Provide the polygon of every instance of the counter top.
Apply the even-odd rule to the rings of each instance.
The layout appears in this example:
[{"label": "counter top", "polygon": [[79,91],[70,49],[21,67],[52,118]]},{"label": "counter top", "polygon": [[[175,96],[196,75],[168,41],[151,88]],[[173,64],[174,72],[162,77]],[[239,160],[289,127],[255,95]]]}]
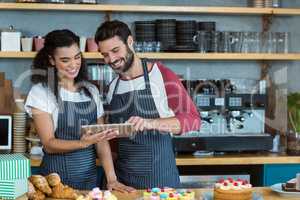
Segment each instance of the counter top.
[{"label": "counter top", "polygon": [[[277,193],[272,191],[270,188],[264,187],[257,187],[253,189],[255,192],[263,197],[263,200],[299,200],[299,196],[297,197],[287,197],[281,196]],[[118,200],[138,200],[136,199],[143,200],[141,199],[142,195],[142,191],[139,191],[135,193],[126,193],[112,192],[117,196]],[[203,193],[208,192],[212,192],[212,189],[193,189],[196,193],[196,199],[202,200],[201,196],[202,196]],[[24,196],[16,199],[18,200],[27,200],[27,198],[24,194]],[[58,200],[56,199],[46,198],[46,200]],[[61,199],[59,200],[64,200],[62,199]]]},{"label": "counter top", "polygon": [[[212,156],[198,157],[191,155],[177,155],[176,160],[177,166],[182,166],[203,165],[246,165],[269,164],[300,164],[300,156],[289,156],[285,154],[260,153],[254,154],[239,154],[234,154],[216,155]],[[41,157],[31,157],[31,166],[36,167],[40,166],[41,162]],[[102,164],[97,159],[97,165]]]},{"label": "counter top", "polygon": [[[297,197],[285,197],[281,196],[275,192],[273,192],[270,188],[264,187],[258,187],[254,188],[254,191],[263,197],[264,200],[299,200],[299,196]],[[142,192],[140,191],[136,192],[138,193],[131,194],[127,194],[125,195],[121,193],[114,192],[114,193],[118,198],[118,200],[134,200],[138,199],[142,196]],[[201,199],[202,194],[205,192],[212,192],[212,190],[210,189],[196,189],[194,190],[196,193],[196,199]],[[300,193],[299,194],[300,196]]]},{"label": "counter top", "polygon": [[300,156],[289,156],[285,154],[263,153],[244,154],[238,153],[234,153],[236,154],[229,154],[209,156],[202,157],[198,157],[191,155],[177,155],[176,160],[177,166],[206,165],[246,165],[269,164],[299,164],[300,162]]}]

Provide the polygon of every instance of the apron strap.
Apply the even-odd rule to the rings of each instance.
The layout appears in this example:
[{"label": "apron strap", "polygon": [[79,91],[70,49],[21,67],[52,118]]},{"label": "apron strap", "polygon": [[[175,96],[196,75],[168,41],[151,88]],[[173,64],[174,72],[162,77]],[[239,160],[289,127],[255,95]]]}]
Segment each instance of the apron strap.
[{"label": "apron strap", "polygon": [[141,59],[142,63],[143,71],[144,73],[143,74],[145,82],[145,87],[146,89],[150,89],[150,82],[149,78],[148,71],[147,63],[145,58],[143,58]]},{"label": "apron strap", "polygon": [[113,96],[114,96],[118,88],[120,79],[120,75],[117,79],[116,85],[114,89],[112,97]]}]

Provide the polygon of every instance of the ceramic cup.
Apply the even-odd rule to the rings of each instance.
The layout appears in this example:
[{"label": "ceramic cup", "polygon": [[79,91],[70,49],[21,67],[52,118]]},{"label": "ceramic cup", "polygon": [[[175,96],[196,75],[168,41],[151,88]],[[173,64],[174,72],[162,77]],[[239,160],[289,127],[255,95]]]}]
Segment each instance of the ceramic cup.
[{"label": "ceramic cup", "polygon": [[88,52],[97,52],[98,50],[98,46],[95,41],[94,38],[87,38],[86,44],[87,42],[87,48]]},{"label": "ceramic cup", "polygon": [[25,38],[21,38],[21,43],[22,51],[32,51],[33,38],[29,37],[23,37]]}]

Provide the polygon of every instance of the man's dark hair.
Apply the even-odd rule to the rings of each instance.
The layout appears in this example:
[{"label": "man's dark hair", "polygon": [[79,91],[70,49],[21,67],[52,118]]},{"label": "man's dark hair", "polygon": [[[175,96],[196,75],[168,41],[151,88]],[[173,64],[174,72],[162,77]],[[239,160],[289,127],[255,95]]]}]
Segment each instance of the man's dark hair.
[{"label": "man's dark hair", "polygon": [[98,28],[95,35],[95,40],[97,44],[102,41],[112,38],[115,36],[118,36],[126,45],[129,34],[130,35],[132,35],[128,25],[123,22],[116,20],[112,20],[114,21],[107,21],[101,24]]}]

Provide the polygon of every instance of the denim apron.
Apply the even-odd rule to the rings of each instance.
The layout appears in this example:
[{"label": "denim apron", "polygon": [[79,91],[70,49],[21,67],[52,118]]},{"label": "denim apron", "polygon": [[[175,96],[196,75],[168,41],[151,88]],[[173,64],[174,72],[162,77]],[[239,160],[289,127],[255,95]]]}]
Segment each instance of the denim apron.
[{"label": "denim apron", "polygon": [[[44,151],[44,155],[41,166],[42,174],[46,175],[50,173],[55,172],[59,174],[61,178],[63,183],[80,190],[90,190],[96,186],[97,179],[96,162],[96,151],[94,145],[90,145],[90,146],[86,148],[73,151],[66,153],[61,153],[49,154]],[[97,123],[97,110],[95,101],[91,98],[93,100],[86,102],[77,102],[63,101],[60,103],[57,128],[55,132],[55,136],[57,139],[68,140],[80,140],[80,125],[93,124]]]},{"label": "denim apron", "polygon": [[[172,147],[172,140],[169,133],[162,134],[155,130],[146,130],[148,131],[138,132],[134,138],[118,138],[118,157],[116,163],[116,172],[119,181],[127,185],[140,189],[165,186],[177,188],[180,184],[178,170],[176,166],[175,157]],[[146,61],[142,60],[144,74],[145,88],[144,90],[138,90],[120,94],[116,94],[119,83],[119,78],[117,81],[113,94],[110,106],[111,113],[109,119],[111,123],[123,123],[128,120],[131,116],[139,116],[143,118],[160,118],[159,113],[155,105],[151,90],[150,85]]]}]

